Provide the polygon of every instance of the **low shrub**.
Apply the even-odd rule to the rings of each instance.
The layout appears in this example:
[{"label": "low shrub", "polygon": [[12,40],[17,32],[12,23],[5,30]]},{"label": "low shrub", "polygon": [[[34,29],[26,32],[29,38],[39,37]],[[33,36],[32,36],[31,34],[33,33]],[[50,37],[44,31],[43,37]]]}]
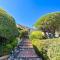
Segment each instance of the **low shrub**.
[{"label": "low shrub", "polygon": [[29,36],[31,40],[36,39],[43,39],[44,35],[44,33],[40,31],[35,31],[31,32],[30,36]]},{"label": "low shrub", "polygon": [[37,54],[43,58],[43,60],[60,60],[60,38],[52,38],[54,39],[50,39],[42,40],[36,39],[32,40],[33,47],[34,46],[36,47],[34,48],[36,52],[39,52]]},{"label": "low shrub", "polygon": [[7,55],[16,47],[14,46],[17,46],[18,41],[15,39],[12,40],[12,41],[7,44],[3,45],[0,45],[0,56]]}]

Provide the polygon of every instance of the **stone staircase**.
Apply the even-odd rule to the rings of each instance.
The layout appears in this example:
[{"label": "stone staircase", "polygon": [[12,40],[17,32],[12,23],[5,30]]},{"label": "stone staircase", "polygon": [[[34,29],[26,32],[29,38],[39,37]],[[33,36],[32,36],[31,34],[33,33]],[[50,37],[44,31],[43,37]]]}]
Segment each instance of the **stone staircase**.
[{"label": "stone staircase", "polygon": [[35,52],[33,47],[31,41],[27,39],[23,39],[14,51],[14,53],[7,59],[10,60],[43,60],[40,58],[39,57]]}]

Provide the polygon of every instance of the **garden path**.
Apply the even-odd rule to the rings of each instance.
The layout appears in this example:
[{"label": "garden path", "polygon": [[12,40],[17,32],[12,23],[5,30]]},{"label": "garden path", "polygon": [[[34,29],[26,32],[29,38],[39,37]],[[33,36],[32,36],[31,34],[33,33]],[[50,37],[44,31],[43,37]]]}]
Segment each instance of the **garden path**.
[{"label": "garden path", "polygon": [[19,45],[17,46],[13,52],[9,57],[8,60],[43,60],[40,58],[38,58],[40,57],[36,54],[32,44],[30,40],[26,38],[23,38]]}]

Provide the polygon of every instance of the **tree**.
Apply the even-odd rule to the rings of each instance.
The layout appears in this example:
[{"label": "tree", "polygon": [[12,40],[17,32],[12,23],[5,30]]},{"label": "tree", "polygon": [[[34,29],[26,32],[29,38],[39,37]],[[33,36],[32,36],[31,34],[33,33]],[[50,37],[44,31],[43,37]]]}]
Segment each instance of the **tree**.
[{"label": "tree", "polygon": [[54,37],[55,33],[55,31],[56,31],[60,29],[60,12],[56,12],[54,13],[50,13],[44,16],[43,16],[37,20],[37,22],[33,25],[40,30],[42,30],[46,35],[46,32],[51,33],[52,33]]}]

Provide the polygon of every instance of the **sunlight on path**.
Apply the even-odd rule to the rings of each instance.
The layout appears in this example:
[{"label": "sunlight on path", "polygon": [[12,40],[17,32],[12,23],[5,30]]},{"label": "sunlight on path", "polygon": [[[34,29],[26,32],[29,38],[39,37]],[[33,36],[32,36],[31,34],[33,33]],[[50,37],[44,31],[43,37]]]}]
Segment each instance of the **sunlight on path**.
[{"label": "sunlight on path", "polygon": [[9,56],[8,60],[41,60],[43,59],[39,58],[39,55],[38,57],[34,50],[32,45],[31,41],[25,38],[24,37],[18,46],[17,46],[13,53]]}]

